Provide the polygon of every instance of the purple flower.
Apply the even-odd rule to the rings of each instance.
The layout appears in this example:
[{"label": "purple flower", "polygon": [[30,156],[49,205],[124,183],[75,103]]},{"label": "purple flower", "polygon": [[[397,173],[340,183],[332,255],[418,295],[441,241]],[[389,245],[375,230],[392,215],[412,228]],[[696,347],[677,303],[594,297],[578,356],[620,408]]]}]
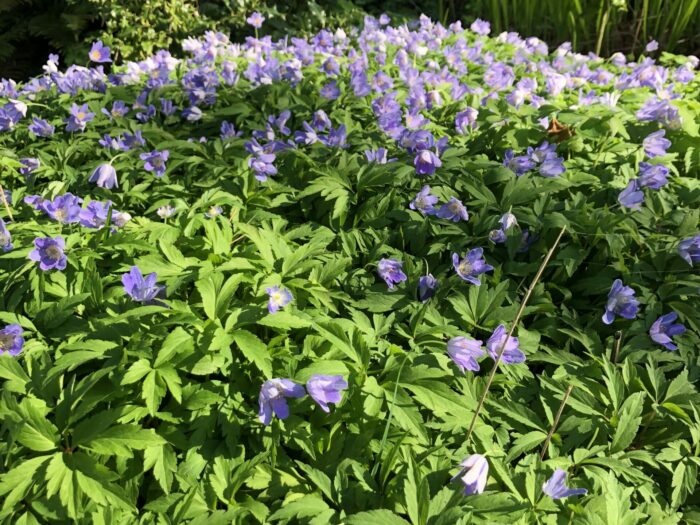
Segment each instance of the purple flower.
[{"label": "purple flower", "polygon": [[336,81],[331,81],[322,87],[319,92],[320,96],[326,99],[331,100],[335,100],[340,96],[341,92],[338,86]]},{"label": "purple flower", "polygon": [[539,167],[540,174],[546,177],[556,177],[562,174],[565,170],[563,163],[564,159],[556,156],[556,145],[545,141],[535,149],[528,147],[528,155],[533,164]]},{"label": "purple flower", "polygon": [[506,232],[501,229],[495,229],[490,231],[488,236],[490,241],[496,244],[501,244],[506,242],[507,237]]},{"label": "purple flower", "polygon": [[66,131],[70,132],[77,131],[84,131],[87,123],[91,121],[96,114],[89,112],[88,105],[86,104],[79,106],[77,104],[73,103],[70,110],[70,116],[64,120],[66,123]]},{"label": "purple flower", "polygon": [[493,270],[493,267],[487,263],[483,257],[483,248],[474,248],[467,253],[464,258],[460,260],[458,253],[453,253],[452,257],[453,267],[460,278],[475,285],[479,286],[481,282],[477,276],[483,273]]},{"label": "purple flower", "polygon": [[468,495],[483,494],[487,481],[489,468],[487,459],[482,455],[474,453],[461,462],[461,470],[450,480],[453,481],[460,476],[464,486],[463,494]]},{"label": "purple flower", "polygon": [[540,165],[539,170],[540,174],[545,177],[557,177],[566,171],[563,163],[564,159],[555,155],[548,156]]},{"label": "purple flower", "polygon": [[418,288],[418,299],[424,303],[428,301],[434,294],[439,285],[438,280],[431,274],[419,277]]},{"label": "purple flower", "polygon": [[508,149],[505,153],[503,164],[504,166],[512,171],[518,176],[525,174],[536,166],[535,162],[531,159],[529,155],[515,156],[512,149]]},{"label": "purple flower", "polygon": [[430,193],[431,189],[429,185],[425,185],[415,197],[413,201],[409,204],[409,208],[413,210],[417,210],[427,215],[431,215],[435,213],[434,205],[438,202],[438,198]]},{"label": "purple flower", "polygon": [[346,137],[347,139],[347,131],[345,125],[341,125],[336,128],[332,128],[329,130],[327,138],[322,140],[327,147],[347,148]]},{"label": "purple flower", "polygon": [[102,113],[110,118],[124,117],[128,113],[129,109],[125,102],[121,100],[117,100],[113,102],[111,111],[106,109],[107,108],[102,108]]},{"label": "purple flower", "polygon": [[624,285],[620,279],[616,279],[613,283],[608,296],[608,300],[605,308],[605,312],[602,318],[603,322],[608,325],[612,324],[616,315],[629,319],[635,319],[638,309],[639,303],[635,296],[635,291],[630,287]]},{"label": "purple flower", "polygon": [[[286,136],[290,135],[291,131],[286,124],[291,116],[291,110],[284,110],[278,115],[280,116],[270,115],[268,117],[268,123],[272,126],[276,127],[280,133]],[[314,114],[314,124],[316,121],[316,116],[321,113],[326,114],[321,109]],[[328,125],[330,128],[330,120],[328,120]]]},{"label": "purple flower", "polygon": [[650,336],[653,341],[672,351],[677,350],[677,346],[671,341],[673,336],[682,334],[686,331],[686,327],[681,324],[672,324],[678,317],[677,313],[671,312],[661,316],[654,322],[649,331]]},{"label": "purple flower", "polygon": [[16,356],[20,354],[23,348],[24,342],[24,338],[22,337],[23,331],[22,327],[18,324],[8,324],[0,332],[0,355],[6,353],[12,356]]},{"label": "purple flower", "polygon": [[470,107],[467,107],[464,111],[457,113],[455,119],[455,123],[456,129],[458,134],[464,135],[468,133],[469,129],[476,129],[476,120],[478,116],[478,110]]},{"label": "purple flower", "polygon": [[97,184],[97,186],[104,188],[111,189],[118,186],[118,182],[116,172],[114,168],[111,164],[100,164],[93,172],[88,180]]},{"label": "purple flower", "polygon": [[517,219],[512,213],[508,212],[499,218],[499,223],[502,228],[493,230],[489,234],[489,239],[496,244],[500,244],[506,242],[507,238],[507,230],[517,225],[518,224]]},{"label": "purple flower", "polygon": [[255,178],[261,182],[265,182],[269,176],[277,175],[277,169],[273,163],[276,159],[276,155],[272,153],[259,153],[248,160],[248,164],[253,170],[255,174]]},{"label": "purple flower", "polygon": [[260,29],[265,19],[261,13],[256,11],[249,16],[246,20],[247,23],[256,29]]},{"label": "purple flower", "polygon": [[657,121],[668,127],[675,129],[679,128],[681,124],[681,118],[677,107],[671,104],[669,100],[665,99],[661,99],[656,96],[651,96],[636,113],[637,119],[641,121]]},{"label": "purple flower", "polygon": [[145,123],[152,119],[156,114],[156,107],[152,104],[150,104],[145,107],[145,111],[137,112],[135,117],[140,123]]},{"label": "purple flower", "polygon": [[48,137],[52,135],[55,131],[55,127],[45,120],[41,119],[37,117],[33,117],[32,124],[28,125],[28,130],[38,137]]},{"label": "purple flower", "polygon": [[490,23],[477,18],[470,26],[471,31],[479,35],[484,36],[488,35],[490,33],[491,29]]},{"label": "purple flower", "polygon": [[174,104],[172,100],[164,98],[160,98],[161,110],[160,110],[163,115],[167,117],[176,113],[177,109]]},{"label": "purple flower", "polygon": [[700,234],[698,234],[693,237],[681,241],[678,248],[679,255],[691,265],[700,262]]},{"label": "purple flower", "polygon": [[105,46],[99,39],[97,42],[93,43],[91,49],[89,53],[89,58],[92,62],[99,63],[108,63],[113,61],[110,58],[110,48]]},{"label": "purple flower", "polygon": [[508,213],[503,214],[499,220],[499,222],[503,231],[506,231],[512,227],[519,225],[517,219],[511,212],[506,212]]},{"label": "purple flower", "polygon": [[11,234],[7,228],[5,223],[1,217],[0,220],[0,248],[3,252],[7,252],[13,249],[13,245],[11,241]]},{"label": "purple flower", "polygon": [[226,121],[222,121],[220,129],[220,135],[222,140],[229,140],[238,137],[242,135],[242,131],[236,131],[234,124],[230,123]]},{"label": "purple flower", "polygon": [[195,106],[190,106],[182,111],[182,117],[189,122],[193,122],[197,121],[201,119],[203,115],[202,111],[199,107]]},{"label": "purple flower", "polygon": [[294,141],[298,143],[302,143],[308,146],[313,144],[319,141],[318,135],[315,129],[309,124],[305,121],[302,125],[304,131],[299,130],[294,132]]},{"label": "purple flower", "polygon": [[502,351],[500,361],[505,364],[518,364],[524,362],[526,358],[524,353],[519,348],[519,341],[517,337],[508,337],[505,326],[501,323],[494,331],[490,338],[487,340],[486,345],[489,355],[496,361],[500,352]]},{"label": "purple flower", "polygon": [[161,297],[165,289],[163,286],[157,285],[157,274],[154,272],[144,278],[140,269],[136,266],[132,266],[129,272],[122,275],[122,283],[127,295],[131,297],[134,301],[146,304],[153,304],[158,297]]},{"label": "purple flower", "polygon": [[529,157],[535,164],[539,164],[545,161],[548,157],[552,156],[556,156],[556,144],[550,144],[546,141],[535,148],[528,147],[527,152]]},{"label": "purple flower", "polygon": [[140,154],[140,159],[144,161],[144,169],[147,171],[153,171],[155,176],[161,177],[165,174],[166,168],[166,162],[169,156],[169,151],[167,150],[160,151],[154,150],[155,151]]},{"label": "purple flower", "polygon": [[386,283],[390,289],[394,289],[394,285],[407,280],[407,276],[402,272],[402,262],[392,259],[381,259],[378,264],[378,274]]},{"label": "purple flower", "polygon": [[306,390],[311,397],[321,408],[324,412],[329,413],[328,403],[338,404],[342,399],[342,391],[348,387],[348,382],[340,375],[314,375],[306,382]]},{"label": "purple flower", "polygon": [[484,75],[484,81],[486,85],[496,90],[500,90],[512,85],[515,79],[515,76],[511,67],[499,62],[491,64]]},{"label": "purple flower", "polygon": [[651,158],[658,156],[662,156],[666,154],[668,149],[671,145],[671,141],[665,138],[665,129],[660,130],[652,133],[643,140],[643,148],[647,156]]},{"label": "purple flower", "polygon": [[640,162],[639,167],[640,171],[638,179],[639,185],[641,187],[647,187],[651,189],[657,190],[659,189],[668,183],[667,176],[669,173],[669,169],[661,164],[654,164],[654,165],[644,162]]},{"label": "purple flower", "polygon": [[388,158],[388,150],[381,147],[375,150],[365,150],[364,154],[368,162],[373,162],[377,164],[383,165],[398,160],[395,158]]},{"label": "purple flower", "polygon": [[468,219],[468,215],[466,207],[463,205],[461,201],[454,197],[451,197],[449,201],[441,206],[435,214],[439,218],[451,220],[454,222],[459,222],[460,220],[467,221]]},{"label": "purple flower", "polygon": [[43,211],[42,205],[46,202],[50,202],[38,195],[29,195],[24,197],[23,201],[38,211]]},{"label": "purple flower", "polygon": [[34,243],[35,249],[29,253],[29,259],[40,263],[39,266],[42,271],[47,271],[52,269],[65,270],[67,263],[67,258],[64,253],[65,243],[63,237],[58,236],[54,238],[47,237],[45,238],[35,238]]},{"label": "purple flower", "polygon": [[415,170],[418,175],[433,175],[437,168],[441,167],[442,163],[438,156],[430,150],[425,149],[418,152],[414,159]]},{"label": "purple flower", "polygon": [[18,169],[19,173],[26,176],[31,174],[35,171],[40,167],[40,160],[37,158],[21,158],[20,162],[24,167]]},{"label": "purple flower", "polygon": [[[25,103],[18,100],[10,100],[0,108],[0,131],[12,130],[16,124],[23,118],[26,116],[27,110],[27,106]],[[4,78],[2,81],[5,82]]]},{"label": "purple flower", "polygon": [[272,314],[276,313],[279,309],[287,305],[292,301],[293,297],[290,291],[275,285],[275,286],[270,287],[265,290],[269,297],[267,308],[269,313]]},{"label": "purple flower", "polygon": [[47,214],[52,219],[62,224],[69,224],[78,222],[81,209],[82,199],[69,193],[65,194],[57,197],[52,201],[44,200],[41,204],[39,208]]},{"label": "purple flower", "polygon": [[486,354],[482,348],[482,341],[467,338],[460,335],[449,340],[447,344],[447,350],[448,354],[451,358],[464,373],[467,369],[477,373],[480,369],[477,359],[482,357]]},{"label": "purple flower", "polygon": [[657,41],[652,39],[645,47],[645,51],[646,53],[650,53],[655,51],[659,49],[659,45]]},{"label": "purple flower", "polygon": [[[104,202],[96,201],[92,201],[87,204],[86,209],[80,209],[79,218],[81,226],[94,229],[100,229],[106,224],[111,206],[111,201]],[[114,211],[113,215],[117,213]]]},{"label": "purple flower", "polygon": [[289,408],[285,397],[300,398],[305,396],[306,392],[303,386],[288,379],[275,378],[265,381],[261,388],[259,396],[259,419],[265,425],[269,425],[272,419],[273,412],[279,419],[286,419],[289,415]]},{"label": "purple flower", "polygon": [[97,141],[103,148],[116,150],[121,149],[120,141],[110,136],[107,132],[102,138]]},{"label": "purple flower", "polygon": [[124,133],[122,138],[118,142],[118,147],[124,151],[128,151],[135,148],[145,145],[145,139],[143,139],[141,130],[136,130],[133,134],[126,132]]},{"label": "purple flower", "polygon": [[641,204],[644,200],[644,194],[641,190],[641,187],[638,180],[635,179],[630,181],[625,189],[621,191],[618,197],[620,204],[628,208],[638,210]]},{"label": "purple flower", "polygon": [[556,469],[552,476],[543,484],[542,489],[544,493],[554,499],[559,499],[577,495],[583,495],[587,494],[587,489],[579,488],[569,489],[566,485],[567,472],[561,469]]}]

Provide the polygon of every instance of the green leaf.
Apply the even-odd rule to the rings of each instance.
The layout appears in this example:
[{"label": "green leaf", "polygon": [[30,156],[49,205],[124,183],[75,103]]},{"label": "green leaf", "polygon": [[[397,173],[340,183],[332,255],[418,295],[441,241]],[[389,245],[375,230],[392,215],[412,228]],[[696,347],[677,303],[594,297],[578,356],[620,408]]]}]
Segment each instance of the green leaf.
[{"label": "green leaf", "polygon": [[34,451],[43,452],[51,451],[56,449],[60,440],[58,433],[58,428],[45,417],[40,408],[29,400],[26,400],[20,407],[24,422],[17,437],[17,441]]},{"label": "green leaf", "polygon": [[177,462],[175,452],[169,444],[165,444],[161,446],[151,446],[145,449],[144,454],[143,472],[153,469],[153,474],[163,490],[166,494],[170,493],[175,471],[177,467]]},{"label": "green leaf", "polygon": [[641,415],[644,403],[645,394],[641,392],[637,392],[628,397],[623,404],[621,408],[618,423],[615,429],[611,449],[612,453],[624,450],[633,442],[641,423]]},{"label": "green leaf", "polygon": [[300,519],[314,517],[331,508],[318,495],[307,495],[293,501],[285,502],[281,508],[268,517],[269,520],[273,522],[275,521],[288,520],[295,518]]},{"label": "green leaf", "polygon": [[383,509],[376,510],[361,512],[347,517],[346,524],[349,525],[410,525],[407,521],[389,510]]},{"label": "green leaf", "polygon": [[267,347],[257,336],[246,330],[241,329],[231,332],[234,341],[247,360],[255,365],[263,374],[268,379],[272,378],[272,360]]},{"label": "green leaf", "polygon": [[0,378],[7,380],[2,387],[9,391],[24,393],[26,389],[26,385],[30,382],[30,378],[26,373],[16,358],[8,354],[0,355]]},{"label": "green leaf", "polygon": [[133,457],[132,450],[141,450],[165,444],[165,440],[161,437],[152,429],[145,429],[133,424],[121,424],[109,428],[101,432],[86,442],[76,442],[75,444],[99,454],[123,456],[124,457]]}]

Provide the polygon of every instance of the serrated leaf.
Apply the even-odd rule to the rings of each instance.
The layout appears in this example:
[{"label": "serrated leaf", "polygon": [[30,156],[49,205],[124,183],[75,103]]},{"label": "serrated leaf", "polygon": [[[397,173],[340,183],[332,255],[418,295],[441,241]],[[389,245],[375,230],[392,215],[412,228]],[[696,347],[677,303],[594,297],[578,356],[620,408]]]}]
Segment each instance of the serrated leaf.
[{"label": "serrated leaf", "polygon": [[239,329],[232,332],[231,335],[234,341],[246,359],[257,367],[267,379],[272,378],[272,360],[267,347],[256,335],[246,330]]}]

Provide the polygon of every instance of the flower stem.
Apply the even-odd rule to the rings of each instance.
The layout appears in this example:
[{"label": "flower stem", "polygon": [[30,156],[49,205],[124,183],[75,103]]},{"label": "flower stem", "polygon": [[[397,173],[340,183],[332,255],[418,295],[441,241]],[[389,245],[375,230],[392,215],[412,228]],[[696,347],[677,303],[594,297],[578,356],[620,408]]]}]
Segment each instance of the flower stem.
[{"label": "flower stem", "polygon": [[567,227],[563,226],[554,243],[546,255],[542,263],[528,289],[517,313],[507,337],[503,341],[498,351],[494,365],[489,376],[484,390],[478,403],[470,424],[467,435],[467,442],[470,440],[474,427],[494,379],[496,373],[503,353],[507,343],[512,336],[518,324],[529,299],[545,268],[549,262]]},{"label": "flower stem", "polygon": [[614,352],[612,356],[612,360],[613,364],[616,364],[618,359],[620,349],[622,340],[622,331],[616,331],[614,335],[615,341],[615,345]]},{"label": "flower stem", "polygon": [[543,460],[554,432],[555,432],[567,401],[574,387],[572,384],[567,389],[561,402],[553,423],[549,431],[545,441],[540,455],[540,459]]}]

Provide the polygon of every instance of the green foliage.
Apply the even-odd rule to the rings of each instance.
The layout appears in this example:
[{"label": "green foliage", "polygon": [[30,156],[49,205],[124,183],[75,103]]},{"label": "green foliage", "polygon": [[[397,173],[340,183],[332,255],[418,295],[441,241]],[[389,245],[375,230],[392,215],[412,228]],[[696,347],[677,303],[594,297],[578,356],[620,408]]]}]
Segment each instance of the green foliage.
[{"label": "green foliage", "polygon": [[[0,356],[0,523],[230,523],[426,525],[513,523],[657,524],[698,522],[700,507],[697,473],[700,462],[699,274],[678,255],[678,240],[698,234],[699,224],[700,79],[675,86],[681,125],[666,132],[673,145],[659,161],[672,168],[668,184],[658,191],[646,190],[646,202],[638,212],[620,207],[617,197],[645,157],[640,144],[659,124],[637,120],[636,112],[653,91],[647,86],[624,90],[617,106],[579,103],[577,89],[548,97],[542,72],[514,60],[515,46],[483,38],[484,52],[512,64],[518,77],[537,77],[543,102],[514,107],[501,98],[482,102],[486,64],[475,58],[458,78],[473,90],[456,101],[440,81],[435,84],[445,102],[423,112],[435,137],[450,137],[440,168],[428,179],[416,176],[412,156],[380,129],[370,101],[380,95],[353,96],[344,55],[338,100],[319,97],[326,54],[318,53],[296,86],[284,81],[219,83],[216,100],[195,123],[180,118],[189,103],[182,76],[199,62],[179,61],[168,83],[154,87],[143,102],[159,106],[161,97],[173,100],[179,112],[139,121],[134,106],[146,81],[60,95],[55,86],[27,97],[28,115],[0,137],[0,184],[13,192],[11,208],[0,207],[15,247],[0,256],[0,325],[19,323],[27,339],[20,357]],[[563,226],[567,231],[529,300],[516,333],[527,362],[500,367],[470,442],[464,439],[493,363],[485,356],[478,373],[460,371],[445,352],[448,339],[464,334],[485,341],[500,323],[511,326],[527,286]],[[264,183],[254,178],[245,144],[268,120],[288,108],[293,132],[322,108],[335,126],[347,126],[347,148],[305,145],[277,152],[277,174]],[[350,385],[327,415],[308,397],[289,400],[291,416],[264,427],[258,419],[258,394],[265,379],[285,377],[304,385],[314,374],[340,374]],[[124,227],[96,229],[54,222],[22,200],[35,193],[49,199],[70,191],[88,200],[108,201],[133,217]],[[555,117],[575,132],[556,146],[568,169],[560,177],[546,178],[534,171],[518,177],[502,165],[506,149],[521,153],[552,138],[539,119]],[[469,207],[470,220],[455,223],[409,209],[409,203],[427,182],[443,202],[456,195]],[[613,279],[633,287],[642,305],[638,317],[607,326],[600,321]],[[451,479],[463,459],[473,453],[485,454],[490,467],[485,494],[466,497]],[[67,270],[43,272],[28,257],[35,237],[60,235],[66,238]],[[121,278],[134,264],[166,287],[165,299],[141,306],[125,294]],[[450,256],[480,245],[493,268],[476,287],[455,276]],[[679,350],[668,353],[648,337],[652,322],[672,309],[689,331],[675,338]],[[574,486],[588,488],[588,497],[555,501],[543,494],[542,485],[555,468],[566,469]],[[400,259],[408,279],[391,292],[377,276],[377,262],[385,256]],[[96,115],[84,133],[66,133],[63,121],[73,103],[86,103]],[[101,138],[142,131],[146,146],[118,154],[98,144]],[[394,61],[400,49],[389,43],[385,62],[371,58],[365,72],[389,71],[403,100],[407,94]],[[120,186],[109,191],[87,181],[94,168],[109,161],[117,171]],[[276,314],[268,313],[266,288],[275,285],[290,289],[295,299]],[[169,149],[164,177],[145,171],[139,152]],[[232,60],[241,74],[249,66],[247,55],[223,46],[209,65],[220,73],[223,60]],[[519,219],[502,245],[490,244],[489,233],[508,210]],[[416,299],[417,278],[430,272],[441,280],[435,296],[424,304]],[[479,108],[478,126],[464,135],[454,132],[455,115],[467,107]],[[35,115],[58,126],[52,137],[36,138],[27,128]],[[574,386],[543,460],[539,455],[568,386]],[[396,163],[368,163],[363,151],[385,146]],[[39,158],[42,166],[27,178],[16,170],[25,157]],[[233,122],[243,137],[223,140],[219,135],[222,121]],[[416,66],[426,71],[431,60],[446,60],[438,44]],[[117,99],[133,108],[126,116],[104,115]],[[171,217],[159,217],[156,210],[169,204],[177,209]],[[528,250],[520,250],[525,227],[534,241]],[[666,53],[661,60],[670,67],[683,59]],[[447,33],[440,45],[454,45],[458,36]],[[620,74],[608,61],[590,64]],[[613,94],[613,84],[595,88]],[[218,205],[224,213],[204,215]]]}]

